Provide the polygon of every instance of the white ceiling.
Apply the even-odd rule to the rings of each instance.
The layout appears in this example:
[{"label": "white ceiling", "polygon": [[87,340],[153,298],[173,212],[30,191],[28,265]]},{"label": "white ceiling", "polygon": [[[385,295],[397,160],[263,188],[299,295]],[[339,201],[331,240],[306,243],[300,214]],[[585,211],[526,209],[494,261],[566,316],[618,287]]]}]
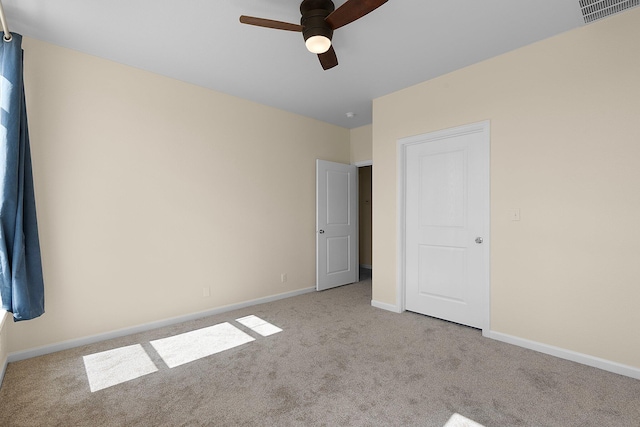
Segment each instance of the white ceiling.
[{"label": "white ceiling", "polygon": [[[296,23],[300,23],[299,0],[2,0],[10,29],[27,36],[296,113],[348,128],[371,124],[373,99],[517,48],[584,25],[578,0],[391,0],[369,15],[336,31],[332,40],[340,62],[337,67],[324,72],[315,55],[307,51],[301,34],[239,24],[241,14]],[[347,119],[346,112],[355,112],[355,117]],[[337,8],[346,0],[334,0]]]}]

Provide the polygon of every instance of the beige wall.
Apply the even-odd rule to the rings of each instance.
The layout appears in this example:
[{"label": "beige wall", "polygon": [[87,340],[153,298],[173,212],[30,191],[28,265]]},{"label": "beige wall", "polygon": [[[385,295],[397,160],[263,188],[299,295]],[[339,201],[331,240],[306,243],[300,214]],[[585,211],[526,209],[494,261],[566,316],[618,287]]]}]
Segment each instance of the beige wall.
[{"label": "beige wall", "polygon": [[351,129],[350,134],[351,154],[350,156],[351,164],[355,164],[363,162],[368,162],[372,160],[372,133],[373,125],[367,125],[357,128]]},{"label": "beige wall", "polygon": [[[640,367],[640,341],[637,328],[640,323],[640,261],[640,166],[640,83],[640,9],[635,9],[375,100],[373,125],[374,197],[374,261],[376,268],[373,287],[373,300],[395,305],[397,280],[396,142],[399,138],[490,119],[491,123],[491,330],[635,367]],[[511,222],[507,215],[511,208],[521,208],[521,222]]]},{"label": "beige wall", "polygon": [[[25,75],[36,192],[46,288],[46,314],[39,319],[10,325],[10,349],[14,352],[315,286],[315,158],[347,163],[351,160],[348,130],[30,39],[25,38]],[[211,297],[203,298],[203,287],[211,288]],[[287,283],[280,282],[281,272],[288,275]]]}]

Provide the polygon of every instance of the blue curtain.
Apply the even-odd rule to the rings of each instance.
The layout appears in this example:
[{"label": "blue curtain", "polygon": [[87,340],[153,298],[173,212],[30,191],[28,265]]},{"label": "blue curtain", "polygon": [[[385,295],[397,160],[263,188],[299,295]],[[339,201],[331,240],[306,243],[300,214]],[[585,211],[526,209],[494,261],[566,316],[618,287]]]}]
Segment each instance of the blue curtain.
[{"label": "blue curtain", "polygon": [[22,38],[19,34],[12,33],[12,40],[8,42],[0,38],[0,110],[1,116],[0,137],[0,292],[3,308],[12,313],[15,321],[32,319],[41,315],[44,311],[44,289],[40,249],[37,226],[35,203],[23,81],[23,54],[21,46]]}]

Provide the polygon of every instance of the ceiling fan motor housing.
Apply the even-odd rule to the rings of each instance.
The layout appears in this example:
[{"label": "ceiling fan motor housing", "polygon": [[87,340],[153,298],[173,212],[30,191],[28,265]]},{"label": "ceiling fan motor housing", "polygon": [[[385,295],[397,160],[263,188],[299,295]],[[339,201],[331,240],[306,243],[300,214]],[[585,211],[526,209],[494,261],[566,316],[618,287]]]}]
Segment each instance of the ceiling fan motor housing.
[{"label": "ceiling fan motor housing", "polygon": [[328,15],[335,10],[335,6],[331,0],[304,0],[300,6],[300,11],[302,15],[301,22],[303,29],[303,35],[305,42],[309,37],[316,36],[322,36],[326,37],[330,40],[332,39],[333,31],[332,27],[324,20]]}]

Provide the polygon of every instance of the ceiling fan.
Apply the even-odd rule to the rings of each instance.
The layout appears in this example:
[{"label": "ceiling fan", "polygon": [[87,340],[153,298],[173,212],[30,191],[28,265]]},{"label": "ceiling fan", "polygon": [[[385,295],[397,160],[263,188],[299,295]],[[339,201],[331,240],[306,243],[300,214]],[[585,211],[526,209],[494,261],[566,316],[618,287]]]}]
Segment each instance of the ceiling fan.
[{"label": "ceiling fan", "polygon": [[336,9],[332,0],[303,0],[300,6],[301,18],[300,25],[284,22],[241,15],[240,19],[241,23],[263,27],[298,32],[302,32],[308,50],[317,54],[323,69],[327,70],[338,65],[337,57],[331,42],[333,31],[354,21],[373,11],[389,0],[348,0]]}]

